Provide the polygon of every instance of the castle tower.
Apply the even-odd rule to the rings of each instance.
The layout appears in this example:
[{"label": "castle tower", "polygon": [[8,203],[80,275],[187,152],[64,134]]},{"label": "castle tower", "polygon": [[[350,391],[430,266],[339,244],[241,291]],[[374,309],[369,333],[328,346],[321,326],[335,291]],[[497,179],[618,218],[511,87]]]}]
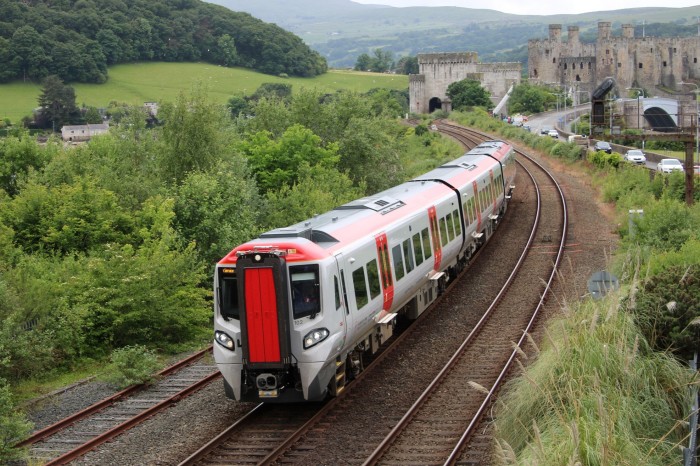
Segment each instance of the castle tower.
[{"label": "castle tower", "polygon": [[634,26],[630,24],[623,24],[622,27],[622,37],[628,39],[633,39],[634,37]]},{"label": "castle tower", "polygon": [[562,28],[561,24],[550,24],[549,27],[549,37],[550,41],[559,42],[561,41],[561,32]]},{"label": "castle tower", "polygon": [[599,22],[598,25],[598,40],[606,40],[611,38],[611,23],[609,22]]},{"label": "castle tower", "polygon": [[569,26],[568,29],[568,43],[571,45],[578,45],[579,43],[579,27],[577,26]]}]

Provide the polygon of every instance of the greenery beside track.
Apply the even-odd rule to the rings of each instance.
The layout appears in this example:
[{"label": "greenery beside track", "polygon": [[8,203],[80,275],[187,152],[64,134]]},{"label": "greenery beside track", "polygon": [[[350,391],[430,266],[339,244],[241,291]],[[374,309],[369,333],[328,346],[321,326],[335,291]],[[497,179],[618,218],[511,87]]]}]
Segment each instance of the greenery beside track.
[{"label": "greenery beside track", "polygon": [[[682,464],[682,447],[687,446],[687,426],[691,388],[697,385],[697,376],[687,369],[685,362],[698,348],[698,332],[690,324],[700,313],[700,205],[697,190],[693,207],[684,204],[684,177],[682,173],[650,177],[648,170],[621,162],[619,154],[592,153],[587,160],[581,160],[579,148],[574,145],[535,135],[493,119],[484,112],[477,111],[467,114],[452,114],[451,119],[527,145],[588,171],[602,193],[603,201],[615,203],[621,241],[610,267],[623,283],[622,289],[600,301],[587,300],[564,304],[564,315],[550,324],[536,360],[523,371],[523,375],[509,384],[497,404],[496,421],[498,464],[665,465]],[[630,209],[643,210],[644,214],[633,219],[628,230]]]},{"label": "greenery beside track", "polygon": [[[93,361],[127,361],[127,366],[148,366],[147,353],[165,355],[200,347],[211,340],[212,265],[236,245],[272,228],[288,225],[403,181],[460,155],[460,145],[435,133],[401,124],[399,117],[405,114],[406,95],[378,90],[365,94],[348,91],[333,93],[305,88],[284,97],[264,92],[246,102],[246,112],[232,119],[230,109],[212,100],[206,87],[196,87],[188,93],[182,93],[172,102],[163,102],[158,115],[163,124],[148,130],[141,107],[127,108],[108,134],[76,146],[67,146],[54,137],[42,145],[26,132],[15,130],[0,142],[0,425],[0,459],[9,459],[12,445],[26,434],[27,424],[16,413],[8,388],[55,379],[65,382],[64,374]],[[120,369],[127,378],[141,377],[144,370],[132,375]]]}]

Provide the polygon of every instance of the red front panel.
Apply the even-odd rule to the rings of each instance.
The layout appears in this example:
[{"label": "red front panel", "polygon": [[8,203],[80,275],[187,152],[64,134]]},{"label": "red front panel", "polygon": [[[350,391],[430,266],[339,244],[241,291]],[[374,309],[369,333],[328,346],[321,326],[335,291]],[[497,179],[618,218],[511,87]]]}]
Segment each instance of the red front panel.
[{"label": "red front panel", "polygon": [[250,268],[245,270],[245,294],[247,331],[250,363],[275,363],[281,361],[279,337],[279,328],[276,293],[272,268]]}]

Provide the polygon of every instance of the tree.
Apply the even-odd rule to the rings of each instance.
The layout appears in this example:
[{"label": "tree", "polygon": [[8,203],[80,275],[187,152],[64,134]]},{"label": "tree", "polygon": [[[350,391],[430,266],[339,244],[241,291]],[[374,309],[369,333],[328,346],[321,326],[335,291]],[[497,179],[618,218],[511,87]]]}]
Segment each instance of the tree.
[{"label": "tree", "polygon": [[236,65],[238,62],[238,54],[235,46],[235,42],[233,38],[227,34],[223,34],[217,41],[218,51],[218,59],[221,64],[228,67]]},{"label": "tree", "polygon": [[372,58],[366,53],[362,53],[357,59],[354,69],[357,71],[367,71],[371,69],[372,63]]},{"label": "tree", "polygon": [[214,104],[208,100],[205,89],[201,86],[197,86],[189,97],[181,92],[176,103],[164,105],[159,112],[165,122],[163,129],[163,140],[165,147],[160,162],[160,167],[167,179],[176,183],[184,179],[190,171],[208,171],[222,155],[228,142],[224,125],[230,122],[221,106]]},{"label": "tree", "polygon": [[23,80],[32,79],[41,79],[48,75],[47,66],[51,59],[46,53],[43,47],[44,39],[31,25],[24,25],[16,30],[11,39],[11,52],[13,56],[13,64],[20,72]]},{"label": "tree", "polygon": [[494,106],[490,98],[490,93],[483,88],[479,81],[471,79],[466,79],[449,84],[447,90],[447,95],[451,98],[453,110],[461,110],[473,106],[478,106],[485,107],[488,111]]},{"label": "tree", "polygon": [[514,87],[509,99],[508,106],[512,113],[523,113],[527,114],[544,112],[547,103],[553,99],[553,97],[548,89],[538,86],[534,86],[528,83],[522,83]]},{"label": "tree", "polygon": [[78,109],[75,102],[75,94],[74,89],[70,86],[64,85],[62,80],[57,75],[50,75],[44,80],[42,91],[38,99],[39,106],[41,107],[41,116],[54,131],[59,130],[64,125],[70,123],[72,119],[78,115]]},{"label": "tree", "polygon": [[404,74],[406,75],[419,73],[419,65],[416,57],[405,56],[400,58],[396,65],[396,72],[400,74]]},{"label": "tree", "polygon": [[278,189],[283,185],[291,186],[298,181],[299,170],[302,163],[307,162],[310,166],[321,165],[327,167],[335,167],[339,159],[337,152],[337,145],[332,143],[323,148],[321,138],[303,126],[296,124],[289,127],[278,140],[274,140],[269,132],[263,131],[257,133],[249,140],[241,144],[241,148],[248,157],[249,162],[258,182],[261,192]]},{"label": "tree", "polygon": [[372,71],[383,73],[391,70],[394,66],[393,53],[390,51],[385,51],[381,49],[375,49],[374,53],[374,57],[372,60]]}]

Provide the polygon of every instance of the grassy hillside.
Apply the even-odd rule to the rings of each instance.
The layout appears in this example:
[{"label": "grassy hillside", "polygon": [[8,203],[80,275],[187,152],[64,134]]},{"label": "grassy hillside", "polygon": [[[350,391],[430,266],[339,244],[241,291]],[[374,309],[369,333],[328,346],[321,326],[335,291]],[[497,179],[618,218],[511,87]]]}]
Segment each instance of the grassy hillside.
[{"label": "grassy hillside", "polygon": [[[142,63],[138,64],[119,65],[109,69],[109,80],[104,84],[74,84],[77,105],[105,107],[112,101],[134,104],[142,104],[147,101],[174,101],[180,91],[188,91],[197,81],[207,85],[211,98],[215,101],[224,103],[233,95],[237,93],[252,94],[262,83],[279,82],[292,84],[294,90],[302,87],[315,88],[330,92],[342,89],[347,89],[363,92],[376,87],[395,89],[404,89],[408,87],[408,77],[404,75],[394,75],[345,71],[331,71],[315,78],[281,78],[267,75],[240,68],[228,68],[202,63]],[[32,109],[37,106],[37,99],[41,91],[41,85],[17,82],[0,86],[0,118],[10,118],[12,122],[18,122],[23,116],[31,114]]]},{"label": "grassy hillside", "polygon": [[700,14],[700,6],[681,8],[647,7],[578,14],[563,14],[546,16],[509,14],[490,9],[477,9],[453,7],[419,7],[399,8],[375,5],[360,5],[347,0],[297,0],[293,2],[282,0],[206,0],[236,11],[243,11],[292,31],[323,56],[331,67],[352,67],[361,53],[369,53],[378,48],[393,52],[396,56],[415,55],[419,53],[477,51],[482,62],[521,61],[526,68],[528,39],[547,38],[549,24],[562,24],[564,35],[570,25],[579,26],[582,41],[595,40],[598,21],[612,22],[614,35],[620,35],[620,24],[637,25],[637,35],[641,37],[641,24],[671,23],[679,27],[673,35],[692,35],[696,33],[696,19]]}]

